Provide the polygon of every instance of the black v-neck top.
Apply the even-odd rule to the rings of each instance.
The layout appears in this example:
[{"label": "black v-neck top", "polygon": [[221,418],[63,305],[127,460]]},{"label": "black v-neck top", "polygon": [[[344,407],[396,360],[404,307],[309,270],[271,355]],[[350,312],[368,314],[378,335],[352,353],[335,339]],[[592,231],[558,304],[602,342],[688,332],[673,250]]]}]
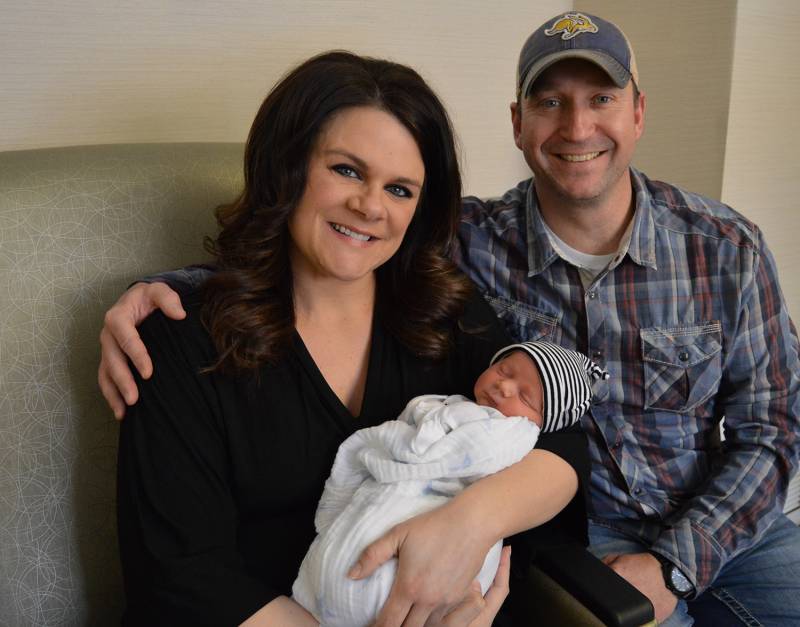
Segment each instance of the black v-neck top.
[{"label": "black v-neck top", "polygon": [[[119,537],[127,604],[124,624],[237,625],[278,595],[289,594],[301,561],[315,534],[312,519],[339,444],[357,429],[395,418],[413,396],[429,393],[471,395],[474,382],[498,348],[510,342],[488,305],[478,295],[471,300],[456,328],[454,345],[447,359],[435,362],[418,358],[385,330],[378,317],[374,320],[365,393],[360,416],[354,418],[329,387],[297,333],[280,364],[235,377],[200,372],[216,359],[216,351],[201,323],[199,294],[184,296],[187,319],[175,323],[158,313],[149,317],[139,329],[153,359],[154,373],[150,380],[137,379],[141,400],[129,409],[120,432],[118,480]],[[589,465],[582,433],[542,434],[536,447],[551,450],[572,464],[583,479]],[[582,497],[578,497],[568,520],[554,527],[585,540]]]}]

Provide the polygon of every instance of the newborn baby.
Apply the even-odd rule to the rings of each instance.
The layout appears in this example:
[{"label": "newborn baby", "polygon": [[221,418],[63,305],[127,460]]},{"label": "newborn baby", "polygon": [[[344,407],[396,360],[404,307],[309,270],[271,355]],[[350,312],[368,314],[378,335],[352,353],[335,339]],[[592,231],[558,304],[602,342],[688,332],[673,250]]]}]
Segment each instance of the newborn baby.
[{"label": "newborn baby", "polygon": [[[541,431],[550,432],[575,424],[586,411],[592,400],[592,381],[609,375],[583,355],[546,342],[528,342],[505,347],[493,357],[490,367],[479,376],[474,387],[475,403],[462,396],[422,395],[411,400],[397,419],[357,431],[340,445],[315,516],[316,536],[302,563],[293,588],[293,597],[326,627],[356,627],[372,623],[388,597],[397,567],[393,558],[364,580],[351,580],[345,575],[366,547],[398,523],[443,504],[469,484],[521,460],[534,446]],[[478,577],[484,595],[493,580],[499,564],[502,542],[498,542],[488,553]]]}]

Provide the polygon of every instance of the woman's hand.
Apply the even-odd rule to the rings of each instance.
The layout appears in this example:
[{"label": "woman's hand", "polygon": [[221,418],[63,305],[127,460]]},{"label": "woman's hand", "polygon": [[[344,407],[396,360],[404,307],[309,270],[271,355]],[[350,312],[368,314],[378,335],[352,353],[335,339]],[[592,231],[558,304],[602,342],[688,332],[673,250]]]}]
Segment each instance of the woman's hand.
[{"label": "woman's hand", "polygon": [[394,556],[398,556],[398,568],[390,594],[375,624],[376,627],[418,627],[441,624],[449,612],[456,611],[469,592],[470,586],[480,569],[487,553],[496,540],[488,536],[468,513],[453,500],[439,508],[412,518],[393,527],[389,532],[367,547],[348,575],[359,580],[371,575],[378,566]]},{"label": "woman's hand", "polygon": [[511,546],[505,546],[502,551],[497,573],[493,582],[485,596],[481,595],[480,586],[476,580],[471,586],[468,596],[455,609],[445,616],[441,623],[442,627],[459,627],[465,625],[469,627],[491,627],[494,620],[509,592],[509,583]]},{"label": "woman's hand", "polygon": [[142,377],[146,379],[151,376],[153,368],[149,355],[135,327],[158,308],[171,318],[177,320],[183,319],[186,315],[177,293],[164,283],[137,283],[126,291],[113,307],[105,313],[104,326],[100,333],[101,357],[98,373],[98,382],[103,395],[118,420],[123,419],[126,405],[133,405],[138,399],[138,391],[126,358],[129,357]]}]

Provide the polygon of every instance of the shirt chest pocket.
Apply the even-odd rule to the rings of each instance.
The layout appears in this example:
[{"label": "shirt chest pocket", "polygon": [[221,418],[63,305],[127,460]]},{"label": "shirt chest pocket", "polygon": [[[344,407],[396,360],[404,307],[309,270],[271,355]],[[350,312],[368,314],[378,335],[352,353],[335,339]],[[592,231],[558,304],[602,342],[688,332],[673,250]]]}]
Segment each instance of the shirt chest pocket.
[{"label": "shirt chest pocket", "polygon": [[496,296],[487,295],[486,299],[495,311],[497,316],[505,326],[509,334],[516,342],[533,341],[548,341],[556,343],[560,340],[559,334],[560,326],[558,317],[546,313],[526,304]]},{"label": "shirt chest pocket", "polygon": [[675,412],[688,412],[708,399],[718,390],[721,376],[722,341],[721,326],[717,320],[697,325],[668,328],[649,328],[640,330],[643,365],[645,409],[652,409]]}]

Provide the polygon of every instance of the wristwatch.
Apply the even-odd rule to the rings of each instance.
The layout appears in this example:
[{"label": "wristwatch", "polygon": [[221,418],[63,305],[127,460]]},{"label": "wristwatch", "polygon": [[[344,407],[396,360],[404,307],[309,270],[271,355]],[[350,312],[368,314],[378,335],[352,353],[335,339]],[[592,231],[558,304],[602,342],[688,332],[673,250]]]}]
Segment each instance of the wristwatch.
[{"label": "wristwatch", "polygon": [[663,576],[666,588],[676,596],[681,599],[687,599],[693,596],[695,589],[691,582],[677,566],[659,554],[652,552],[651,553],[661,564]]}]

